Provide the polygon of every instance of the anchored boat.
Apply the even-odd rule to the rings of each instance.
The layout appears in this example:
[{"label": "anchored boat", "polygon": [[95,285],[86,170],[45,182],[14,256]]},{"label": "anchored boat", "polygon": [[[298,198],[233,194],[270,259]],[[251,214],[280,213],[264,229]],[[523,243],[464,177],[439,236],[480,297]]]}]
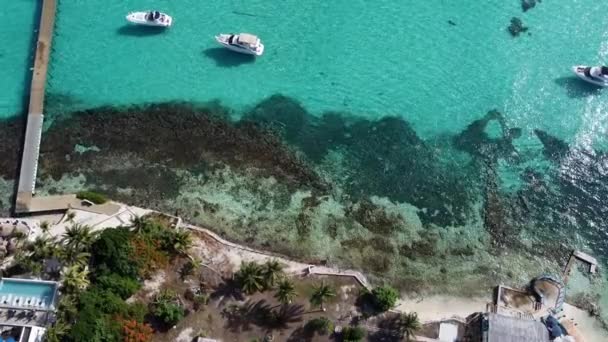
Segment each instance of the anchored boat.
[{"label": "anchored boat", "polygon": [[572,70],[577,76],[585,81],[601,87],[605,87],[608,86],[608,67],[602,66],[593,66],[593,67],[581,65],[576,65],[578,66],[573,66]]},{"label": "anchored boat", "polygon": [[220,44],[229,49],[236,52],[258,56],[262,55],[264,51],[264,46],[258,37],[254,35],[246,33],[242,33],[238,34],[220,34],[214,37]]},{"label": "anchored boat", "polygon": [[164,13],[157,11],[146,11],[144,12],[132,12],[127,15],[126,18],[129,22],[140,25],[148,26],[163,27],[168,27],[172,25],[172,17]]}]

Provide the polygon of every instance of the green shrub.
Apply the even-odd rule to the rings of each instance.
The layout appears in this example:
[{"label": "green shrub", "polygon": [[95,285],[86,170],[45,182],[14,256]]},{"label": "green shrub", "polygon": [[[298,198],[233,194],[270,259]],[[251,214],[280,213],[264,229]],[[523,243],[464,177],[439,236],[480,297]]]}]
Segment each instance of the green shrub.
[{"label": "green shrub", "polygon": [[324,317],[318,317],[320,318],[315,318],[310,320],[306,325],[305,329],[311,332],[316,332],[322,335],[328,334],[332,332],[334,328],[333,324],[328,318]]},{"label": "green shrub", "polygon": [[159,319],[166,325],[174,325],[181,320],[184,316],[184,309],[179,305],[171,302],[163,301],[164,302],[157,303],[154,308],[154,315]]},{"label": "green shrub", "polygon": [[128,305],[124,300],[114,293],[94,287],[93,287],[82,293],[79,299],[79,307],[80,311],[85,311],[89,309],[92,309],[98,313],[113,315],[114,314],[125,315],[128,311]]},{"label": "green shrub", "polygon": [[183,318],[185,313],[183,307],[176,302],[177,295],[173,290],[165,289],[160,292],[156,297],[154,302],[152,306],[153,310],[152,311],[155,316],[161,321],[165,324],[169,326],[174,325]]},{"label": "green shrub", "polygon": [[79,317],[70,330],[66,339],[62,340],[73,341],[120,341],[120,327],[115,320],[113,320],[111,315],[105,315],[101,314],[91,307],[87,307],[87,308],[79,312]]},{"label": "green shrub", "polygon": [[363,328],[359,327],[345,327],[342,331],[342,337],[343,341],[348,342],[354,342],[361,341],[365,336],[366,331]]},{"label": "green shrub", "polygon": [[77,199],[86,200],[93,202],[95,204],[102,204],[108,201],[108,199],[102,194],[90,191],[81,191],[76,194]]},{"label": "green shrub", "polygon": [[117,295],[122,299],[126,299],[132,296],[141,286],[137,280],[132,278],[127,277],[123,277],[117,274],[114,273],[110,274],[105,274],[98,277],[95,282],[96,286],[100,288],[108,291],[113,293]]},{"label": "green shrub", "polygon": [[374,307],[379,311],[384,312],[394,307],[396,303],[399,298],[399,292],[395,289],[389,286],[376,287],[372,292]]},{"label": "green shrub", "polygon": [[134,302],[136,303],[128,304],[126,315],[126,319],[127,318],[134,320],[138,322],[144,322],[144,317],[148,314],[148,310],[147,306],[140,302]]},{"label": "green shrub", "polygon": [[131,232],[126,228],[116,228],[114,229],[104,229],[92,246],[91,264],[95,274],[100,275],[115,273],[123,277],[137,279],[139,272],[137,264],[132,259],[133,248],[130,242]]}]

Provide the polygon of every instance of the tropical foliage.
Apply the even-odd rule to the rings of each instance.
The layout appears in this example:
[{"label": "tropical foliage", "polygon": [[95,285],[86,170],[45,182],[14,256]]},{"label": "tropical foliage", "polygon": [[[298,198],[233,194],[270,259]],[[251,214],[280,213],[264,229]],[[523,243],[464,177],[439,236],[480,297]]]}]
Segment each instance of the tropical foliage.
[{"label": "tropical foliage", "polygon": [[183,318],[185,313],[183,308],[177,300],[177,296],[173,292],[169,291],[161,291],[157,296],[152,306],[154,315],[161,321],[165,324],[169,326],[173,325]]},{"label": "tropical foliage", "polygon": [[236,281],[239,285],[242,291],[248,294],[252,294],[258,291],[261,291],[264,287],[264,278],[262,269],[257,263],[253,262],[244,262],[239,270],[234,277]]},{"label": "tropical foliage", "polygon": [[327,300],[335,296],[335,291],[329,286],[323,282],[313,288],[313,292],[310,298],[310,302],[314,307],[319,306],[323,312],[325,311],[324,304]]},{"label": "tropical foliage", "polygon": [[280,303],[285,305],[290,304],[295,297],[296,293],[295,288],[293,282],[288,279],[284,279],[279,281],[275,295],[275,297]]},{"label": "tropical foliage", "polygon": [[62,275],[62,279],[63,285],[65,292],[70,293],[78,292],[85,289],[89,286],[90,282],[88,276],[89,273],[86,267],[73,266],[66,269]]},{"label": "tropical foliage", "polygon": [[152,328],[147,324],[139,322],[135,320],[122,320],[122,324],[123,342],[147,342],[151,340],[153,332]]},{"label": "tropical foliage", "polygon": [[365,337],[365,333],[366,333],[364,329],[360,327],[345,327],[342,331],[342,340],[346,342],[354,342],[361,341]]},{"label": "tropical foliage", "polygon": [[144,316],[151,314],[166,324],[174,324],[184,316],[185,312],[176,295],[164,293],[149,308],[139,303],[129,304],[125,301],[140,288],[142,279],[150,276],[152,272],[166,265],[171,258],[185,255],[192,243],[191,236],[186,232],[177,232],[147,218],[138,218],[133,221],[131,226],[103,230],[99,235],[86,226],[74,225],[68,228],[59,241],[45,234],[29,244],[20,257],[23,263],[31,269],[42,266],[42,262],[53,258],[59,260],[64,294],[59,304],[56,323],[48,329],[46,338],[50,341],[127,341],[142,342],[151,340],[152,329],[144,323]]},{"label": "tropical foliage", "polygon": [[379,311],[384,312],[394,307],[396,303],[399,298],[399,292],[395,289],[389,286],[383,286],[381,287],[377,287],[372,290],[373,301],[375,308]]},{"label": "tropical foliage", "polygon": [[262,274],[264,278],[264,284],[266,288],[271,288],[275,286],[278,282],[284,275],[283,270],[283,266],[278,260],[272,259],[274,260],[269,260],[265,262],[262,266]]},{"label": "tropical foliage", "polygon": [[95,240],[97,234],[92,231],[90,227],[81,225],[74,224],[66,229],[62,237],[62,241],[66,246],[68,250],[77,251],[81,251],[89,248]]},{"label": "tropical foliage", "polygon": [[406,341],[410,341],[415,335],[416,331],[421,330],[421,324],[418,317],[417,313],[412,312],[410,313],[402,313],[399,318],[398,322],[399,332],[401,336],[405,338]]},{"label": "tropical foliage", "polygon": [[318,317],[320,318],[316,318],[309,320],[305,327],[308,331],[312,332],[316,332],[322,335],[325,335],[330,333],[334,330],[334,326],[333,324],[328,318],[324,317]]},{"label": "tropical foliage", "polygon": [[238,283],[242,291],[248,294],[252,294],[259,291],[275,288],[280,281],[284,278],[283,265],[275,259],[268,261],[261,265],[254,262],[243,262],[240,269],[234,276],[235,281]]}]

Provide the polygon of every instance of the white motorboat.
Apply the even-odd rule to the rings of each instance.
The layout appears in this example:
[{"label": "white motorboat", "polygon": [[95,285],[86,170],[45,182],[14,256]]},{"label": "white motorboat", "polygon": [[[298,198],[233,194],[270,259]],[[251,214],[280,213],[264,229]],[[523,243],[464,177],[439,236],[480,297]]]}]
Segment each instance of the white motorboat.
[{"label": "white motorboat", "polygon": [[242,33],[238,34],[220,34],[214,37],[220,44],[233,51],[245,54],[260,56],[264,53],[264,46],[258,37],[254,35],[246,33]]},{"label": "white motorboat", "polygon": [[573,72],[580,78],[585,81],[601,87],[605,87],[608,86],[608,67],[602,66],[597,66],[591,67],[582,65],[578,65],[572,67]]},{"label": "white motorboat", "polygon": [[146,11],[144,12],[132,12],[127,15],[126,18],[129,22],[136,24],[148,26],[163,27],[168,27],[172,25],[172,17],[164,13],[157,11]]}]

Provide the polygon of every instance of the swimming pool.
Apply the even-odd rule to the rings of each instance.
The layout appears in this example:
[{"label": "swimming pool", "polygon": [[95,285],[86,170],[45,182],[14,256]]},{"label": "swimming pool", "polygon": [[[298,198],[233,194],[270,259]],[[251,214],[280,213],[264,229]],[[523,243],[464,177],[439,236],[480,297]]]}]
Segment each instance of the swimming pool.
[{"label": "swimming pool", "polygon": [[0,306],[32,308],[37,309],[48,309],[53,307],[54,299],[58,283],[49,281],[39,281],[20,279],[2,279],[0,282]]}]

